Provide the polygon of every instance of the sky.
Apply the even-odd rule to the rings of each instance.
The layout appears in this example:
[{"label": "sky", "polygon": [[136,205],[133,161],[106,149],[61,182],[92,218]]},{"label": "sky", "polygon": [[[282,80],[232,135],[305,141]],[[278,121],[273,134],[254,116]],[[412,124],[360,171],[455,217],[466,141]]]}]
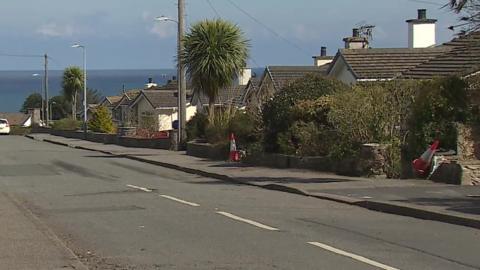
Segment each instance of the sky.
[{"label": "sky", "polygon": [[[72,44],[79,42],[87,48],[87,69],[150,69],[171,68],[175,67],[176,41],[176,24],[172,22],[155,22],[153,18],[163,15],[176,19],[176,0],[16,0],[2,2],[0,13],[0,70],[42,70],[43,59],[33,57],[14,57],[6,55],[42,55],[46,52],[51,57],[50,68],[60,70],[72,65],[83,65],[81,49],[70,48]],[[417,18],[417,9],[427,8],[427,17],[437,19],[437,44],[451,40],[453,34],[447,27],[455,23],[458,16],[440,7],[448,0],[294,0],[186,0],[187,26],[200,20],[220,17],[234,22],[241,28],[251,44],[249,67],[259,67],[270,65],[313,65],[312,56],[319,54],[320,46],[327,46],[329,55],[335,54],[343,45],[342,39],[351,35],[352,28],[366,23],[375,25],[371,47],[407,47],[407,25],[405,20]]]}]

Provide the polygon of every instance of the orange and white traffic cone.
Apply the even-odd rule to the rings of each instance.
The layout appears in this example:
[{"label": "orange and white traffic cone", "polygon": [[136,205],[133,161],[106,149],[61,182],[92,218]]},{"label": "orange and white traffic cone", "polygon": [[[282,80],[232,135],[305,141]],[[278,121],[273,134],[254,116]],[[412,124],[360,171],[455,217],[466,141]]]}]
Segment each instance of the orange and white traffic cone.
[{"label": "orange and white traffic cone", "polygon": [[423,176],[427,174],[429,168],[433,157],[439,145],[439,141],[435,140],[431,146],[419,157],[421,158],[415,159],[412,163],[413,167],[416,173]]},{"label": "orange and white traffic cone", "polygon": [[235,137],[233,133],[231,133],[230,136],[230,148],[229,161],[233,162],[237,162],[240,160],[239,153],[239,152],[236,147]]}]

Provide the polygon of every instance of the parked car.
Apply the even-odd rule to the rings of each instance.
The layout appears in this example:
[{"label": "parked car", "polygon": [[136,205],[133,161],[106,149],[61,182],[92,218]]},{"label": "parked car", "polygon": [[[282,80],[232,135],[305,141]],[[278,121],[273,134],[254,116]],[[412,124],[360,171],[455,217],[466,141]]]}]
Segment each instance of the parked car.
[{"label": "parked car", "polygon": [[7,119],[0,119],[0,134],[6,134],[6,135],[10,134],[10,126]]}]

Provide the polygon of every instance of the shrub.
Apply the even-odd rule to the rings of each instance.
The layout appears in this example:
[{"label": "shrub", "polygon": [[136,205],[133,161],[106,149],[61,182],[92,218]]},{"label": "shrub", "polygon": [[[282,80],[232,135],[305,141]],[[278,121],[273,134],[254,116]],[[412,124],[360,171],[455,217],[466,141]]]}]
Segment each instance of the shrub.
[{"label": "shrub", "polygon": [[[262,111],[262,116],[264,127],[265,150],[269,152],[282,152],[280,145],[285,143],[290,140],[287,134],[296,121],[308,122],[313,121],[318,125],[329,126],[325,121],[327,119],[324,115],[324,108],[320,107],[319,111],[315,106],[318,99],[324,96],[346,88],[348,87],[341,82],[316,75],[308,75],[305,77],[295,81],[284,88],[274,95],[272,99],[265,104]],[[307,106],[310,110],[304,111],[300,108]],[[314,103],[309,103],[309,101],[314,101]],[[297,109],[292,109],[297,105]]]},{"label": "shrub", "polygon": [[113,133],[115,132],[115,128],[109,111],[106,107],[102,106],[100,106],[94,110],[92,117],[89,121],[88,124],[89,129],[90,129],[95,132],[108,133]]},{"label": "shrub", "polygon": [[197,113],[187,122],[186,127],[187,138],[188,140],[199,139],[204,139],[205,137],[206,132],[206,128],[208,124],[208,117],[206,114],[202,113]]},{"label": "shrub", "polygon": [[82,122],[68,118],[64,118],[64,119],[57,120],[52,124],[52,128],[56,130],[65,130],[72,131],[80,129],[82,125]]},{"label": "shrub", "polygon": [[465,81],[457,77],[448,77],[422,82],[417,92],[411,116],[408,122],[409,133],[408,140],[410,156],[410,160],[422,153],[431,142],[436,139],[440,139],[440,147],[448,149],[456,149],[457,133],[455,126],[455,122],[466,123],[469,119],[469,108],[467,90],[468,85]]}]

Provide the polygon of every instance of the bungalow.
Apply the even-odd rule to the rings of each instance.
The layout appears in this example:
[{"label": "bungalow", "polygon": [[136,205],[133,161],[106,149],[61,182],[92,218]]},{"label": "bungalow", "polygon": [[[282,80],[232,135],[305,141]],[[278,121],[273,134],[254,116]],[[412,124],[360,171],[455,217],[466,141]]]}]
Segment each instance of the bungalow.
[{"label": "bungalow", "polygon": [[251,109],[259,109],[263,103],[273,96],[274,94],[290,84],[295,80],[300,79],[309,74],[326,75],[330,64],[327,63],[320,66],[267,66],[260,81],[252,81],[252,85],[248,89],[244,99],[248,105],[246,106]]},{"label": "bungalow", "polygon": [[354,29],[353,36],[345,39],[345,49],[340,49],[333,60],[327,72],[329,76],[333,77],[348,84],[354,84],[358,82],[373,81],[386,81],[398,78],[412,78],[423,79],[454,74],[467,75],[478,71],[477,64],[479,60],[479,46],[480,36],[477,32],[467,36],[458,38],[439,46],[435,46],[435,20],[426,18],[426,10],[420,8],[417,19],[407,20],[408,26],[408,48],[369,48],[368,40],[360,36],[358,30]]},{"label": "bungalow", "polygon": [[11,126],[26,127],[30,127],[32,124],[32,116],[31,114],[17,113],[0,113],[0,119],[7,119],[7,120]]},{"label": "bungalow", "polygon": [[121,98],[112,109],[112,117],[116,123],[120,126],[131,125],[136,122],[136,118],[131,116],[130,107],[131,104],[140,93],[142,91],[139,89],[134,89],[125,91]]},{"label": "bungalow", "polygon": [[[138,126],[140,127],[151,128],[152,123],[156,131],[164,131],[173,129],[172,123],[178,118],[178,96],[177,91],[167,90],[142,90],[135,100],[131,103],[130,108],[132,112],[138,120]],[[196,113],[196,107],[191,105],[190,103],[187,103],[186,110],[187,113],[186,118],[188,122]]]}]

